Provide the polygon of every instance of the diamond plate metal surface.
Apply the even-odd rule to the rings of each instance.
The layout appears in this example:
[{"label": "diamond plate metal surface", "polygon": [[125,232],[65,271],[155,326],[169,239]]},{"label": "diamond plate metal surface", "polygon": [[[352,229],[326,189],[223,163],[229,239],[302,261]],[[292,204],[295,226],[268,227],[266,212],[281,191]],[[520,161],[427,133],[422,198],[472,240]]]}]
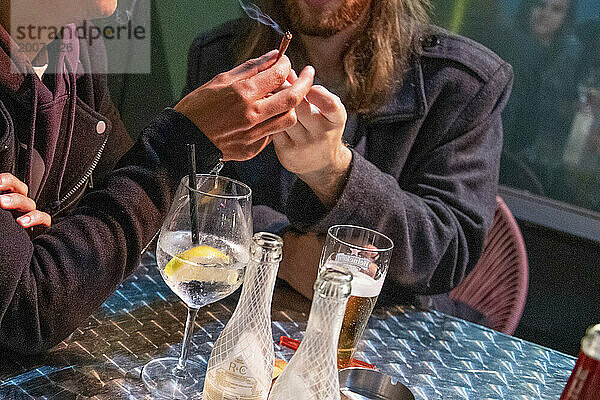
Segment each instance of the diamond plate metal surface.
[{"label": "diamond plate metal surface", "polygon": [[[558,399],[574,365],[573,357],[436,312],[421,310],[410,307],[390,307],[375,310],[355,357],[371,363],[409,387],[418,399]],[[138,270],[68,339],[44,356],[30,357],[0,352],[0,399],[152,399],[139,378],[141,367],[152,358],[165,355],[177,356],[181,347],[186,314],[185,308],[162,281],[152,257],[146,256]],[[206,363],[214,342],[235,308],[238,297],[234,296],[200,309],[190,352],[194,360]],[[273,329],[275,342],[282,334],[300,340],[306,327],[307,314],[310,304],[286,287],[276,287],[273,303]],[[288,360],[293,351],[276,347],[276,356]]]}]

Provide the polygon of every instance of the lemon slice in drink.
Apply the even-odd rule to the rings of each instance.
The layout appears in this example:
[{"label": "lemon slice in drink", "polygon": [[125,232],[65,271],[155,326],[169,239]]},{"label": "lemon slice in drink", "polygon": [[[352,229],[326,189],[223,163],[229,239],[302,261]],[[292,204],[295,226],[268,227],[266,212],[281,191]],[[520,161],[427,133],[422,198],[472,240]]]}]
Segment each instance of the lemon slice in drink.
[{"label": "lemon slice in drink", "polygon": [[183,282],[197,281],[206,282],[221,282],[233,285],[237,282],[239,275],[237,270],[224,267],[229,263],[229,257],[219,250],[209,246],[197,246],[182,253],[172,258],[167,264],[164,270],[165,275],[172,281]]},{"label": "lemon slice in drink", "polygon": [[276,379],[283,371],[286,366],[287,366],[287,362],[281,359],[275,359],[274,363],[274,367],[272,379]]}]

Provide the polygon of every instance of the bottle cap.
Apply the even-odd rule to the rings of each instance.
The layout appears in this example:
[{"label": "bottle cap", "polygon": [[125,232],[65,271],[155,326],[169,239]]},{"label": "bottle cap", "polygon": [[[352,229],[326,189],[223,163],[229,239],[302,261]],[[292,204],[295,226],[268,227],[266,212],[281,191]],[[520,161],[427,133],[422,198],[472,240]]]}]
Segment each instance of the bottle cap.
[{"label": "bottle cap", "polygon": [[600,324],[590,327],[587,331],[585,336],[582,341],[582,351],[588,356],[596,360],[600,360]]},{"label": "bottle cap", "polygon": [[351,282],[353,278],[352,274],[347,269],[337,266],[328,266],[320,272],[314,285],[315,294],[321,297],[344,299],[349,297],[351,293]]},{"label": "bottle cap", "polygon": [[283,239],[277,235],[265,232],[258,232],[253,237],[250,252],[251,257],[254,261],[270,263],[280,263],[282,256]]}]

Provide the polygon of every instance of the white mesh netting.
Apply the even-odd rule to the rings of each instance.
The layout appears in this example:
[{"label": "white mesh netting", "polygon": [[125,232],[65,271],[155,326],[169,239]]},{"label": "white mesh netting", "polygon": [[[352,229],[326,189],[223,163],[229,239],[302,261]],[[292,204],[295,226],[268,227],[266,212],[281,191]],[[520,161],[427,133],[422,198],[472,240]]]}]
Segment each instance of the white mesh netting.
[{"label": "white mesh netting", "polygon": [[337,366],[337,343],[347,299],[325,298],[315,294],[305,336],[300,346],[282,373],[276,381],[269,396],[269,400],[339,400],[340,396]]},{"label": "white mesh netting", "polygon": [[272,379],[274,359],[273,341],[271,326],[271,303],[274,284],[277,271],[278,263],[266,263],[262,264],[253,262],[248,267],[242,292],[239,303],[231,319],[215,343],[209,360],[203,395],[203,400],[266,400]]}]

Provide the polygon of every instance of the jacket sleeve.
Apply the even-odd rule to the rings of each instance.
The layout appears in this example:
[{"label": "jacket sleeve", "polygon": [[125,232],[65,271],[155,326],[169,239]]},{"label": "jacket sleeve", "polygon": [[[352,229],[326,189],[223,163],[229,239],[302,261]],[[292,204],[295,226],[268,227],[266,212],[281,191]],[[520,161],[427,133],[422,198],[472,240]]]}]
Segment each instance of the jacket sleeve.
[{"label": "jacket sleeve", "polygon": [[186,143],[197,143],[198,171],[207,171],[219,160],[220,152],[187,118],[171,109],[166,109],[142,133],[141,137],[107,177],[101,188],[86,194],[74,211],[43,234],[32,241],[8,211],[0,210],[0,268],[2,275],[0,282],[0,347],[26,353],[37,353],[51,348],[70,334],[99,306],[138,265],[141,251],[157,231],[167,213],[179,181],[187,172]]},{"label": "jacket sleeve", "polygon": [[501,112],[508,98],[512,81],[511,67],[505,62],[468,102],[450,127],[432,147],[414,156],[417,160],[409,170],[401,173],[399,179],[382,171],[354,151],[348,179],[342,193],[335,206],[330,210],[325,209],[316,196],[304,182],[297,180],[288,199],[287,214],[296,228],[307,231],[324,232],[331,226],[337,224],[349,224],[369,227],[390,236],[395,245],[388,276],[407,291],[416,294],[433,294],[447,292],[457,285],[478,260],[483,244],[484,235],[492,220],[494,212],[502,138]]}]

